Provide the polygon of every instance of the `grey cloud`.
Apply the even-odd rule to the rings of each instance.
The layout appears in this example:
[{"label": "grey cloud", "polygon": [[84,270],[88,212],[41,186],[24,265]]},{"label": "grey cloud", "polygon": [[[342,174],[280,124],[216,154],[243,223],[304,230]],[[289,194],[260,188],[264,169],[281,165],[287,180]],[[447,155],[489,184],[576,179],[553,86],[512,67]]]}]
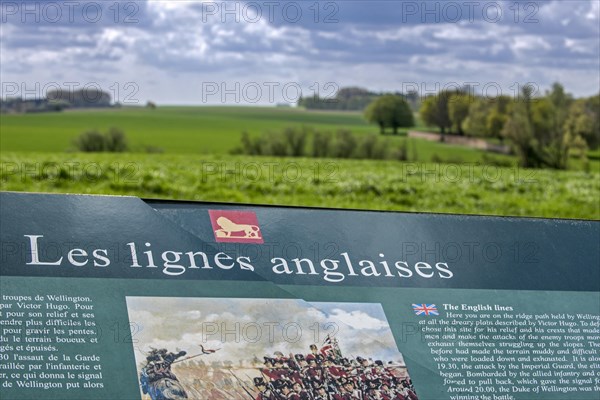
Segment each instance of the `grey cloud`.
[{"label": "grey cloud", "polygon": [[[21,23],[18,17],[9,15],[2,27],[1,41],[3,59],[2,71],[14,74],[33,74],[47,67],[48,59],[54,59],[57,71],[71,75],[97,70],[116,75],[142,66],[161,72],[152,79],[167,82],[182,74],[199,74],[223,78],[269,76],[275,80],[285,75],[304,81],[316,73],[338,77],[358,66],[418,75],[427,73],[438,78],[444,74],[476,74],[479,80],[489,80],[500,71],[504,74],[525,69],[535,70],[538,76],[546,69],[575,70],[582,74],[593,74],[599,67],[600,46],[599,9],[593,1],[560,1],[540,2],[535,17],[540,22],[528,24],[522,22],[524,14],[519,14],[519,24],[505,14],[502,21],[493,24],[477,17],[473,22],[464,19],[459,23],[438,23],[407,13],[411,4],[419,6],[422,2],[390,1],[358,1],[338,2],[338,24],[316,23],[307,17],[295,25],[280,18],[271,24],[263,19],[257,23],[221,23],[218,18],[203,19],[200,3],[138,1],[135,17],[140,21],[134,24],[115,23],[110,5],[103,3],[104,20],[92,24],[79,17],[74,23]],[[370,87],[377,77],[371,76],[370,80],[357,77],[351,83]],[[514,2],[500,2],[506,14]],[[315,3],[301,2],[304,9]],[[520,1],[522,9],[532,2]],[[35,56],[39,51],[44,57]]]}]

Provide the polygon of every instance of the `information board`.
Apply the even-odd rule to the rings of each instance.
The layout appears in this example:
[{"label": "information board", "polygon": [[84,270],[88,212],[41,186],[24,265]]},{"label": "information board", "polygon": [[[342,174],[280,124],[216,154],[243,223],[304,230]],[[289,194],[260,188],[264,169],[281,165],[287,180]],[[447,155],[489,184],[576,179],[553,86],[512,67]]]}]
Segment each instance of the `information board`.
[{"label": "information board", "polygon": [[5,399],[363,399],[489,400],[496,399],[598,399],[600,395],[600,224],[595,221],[557,220],[317,209],[226,204],[146,201],[132,197],[1,193],[0,198],[1,225],[0,300],[0,398]]}]

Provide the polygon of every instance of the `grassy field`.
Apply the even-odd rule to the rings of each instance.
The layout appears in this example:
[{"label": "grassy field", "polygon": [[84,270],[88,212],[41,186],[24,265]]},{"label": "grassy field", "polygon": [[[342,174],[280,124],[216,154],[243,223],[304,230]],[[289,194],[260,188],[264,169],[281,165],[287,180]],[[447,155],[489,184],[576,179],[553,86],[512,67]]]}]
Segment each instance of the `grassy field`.
[{"label": "grassy field", "polygon": [[[308,126],[324,131],[334,131],[341,128],[348,129],[357,134],[378,133],[378,128],[365,122],[360,112],[340,112],[310,111],[299,109],[264,107],[160,107],[154,110],[143,108],[130,108],[95,110],[77,110],[58,113],[47,113],[16,115],[1,115],[0,120],[0,151],[60,152],[73,151],[75,138],[84,131],[94,129],[104,131],[111,127],[121,128],[126,134],[133,152],[145,152],[145,148],[149,146],[169,154],[192,154],[196,155],[227,154],[240,145],[241,131],[246,131],[253,135],[259,135],[268,131],[278,131],[291,126]],[[455,146],[410,138],[408,142],[408,154],[411,161],[491,164],[507,166],[516,164],[516,157],[493,154],[460,146]],[[392,147],[398,147],[405,138],[401,135],[387,137]],[[590,168],[594,171],[600,171],[600,160],[596,157],[591,159]],[[583,169],[583,165],[577,160],[573,160],[571,169]],[[415,130],[428,130],[418,118]]]},{"label": "grassy field", "polygon": [[[0,150],[4,152],[20,151],[37,152],[65,152],[74,150],[73,140],[82,132],[92,129],[104,131],[112,127],[121,128],[126,134],[133,152],[145,152],[149,146],[169,154],[192,154],[196,155],[227,154],[240,145],[241,132],[245,131],[254,136],[269,131],[278,131],[291,126],[306,126],[325,131],[334,131],[341,128],[347,129],[357,134],[378,133],[378,127],[367,124],[360,112],[343,112],[309,111],[301,109],[264,107],[160,107],[154,110],[141,108],[132,108],[89,110],[75,110],[58,113],[48,113],[13,115],[1,115],[0,120]],[[410,161],[426,162],[475,163],[508,166],[517,164],[516,157],[487,153],[479,150],[410,138],[408,144]],[[406,128],[397,136],[387,135],[391,147],[398,147],[405,138]],[[600,154],[590,153],[590,170],[600,171]],[[585,168],[580,161],[573,159],[570,169],[580,170]],[[417,117],[415,130],[435,130],[427,127]]]},{"label": "grassy field", "polygon": [[600,219],[600,174],[571,171],[528,170],[464,164],[437,164],[403,163],[396,161],[377,161],[275,158],[232,156],[129,154],[125,157],[113,154],[41,153],[3,152],[0,156],[2,190],[130,195],[151,198],[234,202],[429,212]]},{"label": "grassy field", "polygon": [[[258,135],[268,131],[279,131],[288,126],[307,126],[326,131],[334,131],[341,128],[348,129],[357,134],[378,133],[378,127],[366,123],[360,112],[340,112],[308,111],[299,109],[264,107],[161,107],[154,110],[143,108],[130,108],[99,110],[81,110],[58,113],[48,113],[13,115],[3,115],[0,119],[0,150],[5,151],[59,152],[73,150],[73,140],[82,132],[92,129],[106,130],[111,127],[118,127],[125,131],[134,151],[143,152],[145,146],[153,146],[171,154],[226,154],[239,145],[242,131],[246,131],[252,135]],[[432,156],[460,159],[471,162],[479,160],[482,153],[461,147],[444,145],[415,139],[410,147],[420,160],[431,160]],[[391,142],[399,142],[402,138],[389,135]],[[417,129],[427,129],[417,118]]]},{"label": "grassy field", "polygon": [[368,125],[360,113],[309,112],[297,109],[265,107],[160,107],[154,110],[143,108],[130,108],[99,110],[77,110],[58,113],[48,113],[13,115],[3,115],[0,119],[0,148],[4,151],[46,151],[55,152],[66,151],[73,147],[73,139],[86,130],[94,129],[105,130],[111,127],[118,127],[124,130],[134,150],[143,151],[143,146],[154,146],[173,154],[220,154],[228,152],[239,144],[242,131],[247,131],[253,135],[260,134],[268,130],[277,130],[294,125],[305,125],[325,130],[334,130],[340,128],[347,128],[358,133],[377,131],[376,127]]},{"label": "grassy field", "polygon": [[[228,155],[230,151],[240,145],[241,132],[246,130],[253,136],[287,127],[304,125],[327,131],[345,128],[359,135],[377,132],[377,127],[368,125],[359,113],[307,111],[296,109],[248,107],[159,107],[158,109],[132,108],[0,116],[1,190],[129,195],[157,198],[410,211],[600,219],[600,153],[590,153],[589,172],[578,171],[524,170],[516,168],[516,157],[491,154],[468,148],[389,135],[390,146],[397,146],[408,139],[408,155],[411,162],[354,160],[271,158]],[[91,154],[73,152],[73,139],[82,132],[91,129],[105,130],[114,126],[123,128],[135,152],[120,154]],[[145,154],[145,145],[163,149],[165,154]],[[572,166],[577,170],[585,169],[578,160]],[[421,123],[416,129],[426,129]]]}]

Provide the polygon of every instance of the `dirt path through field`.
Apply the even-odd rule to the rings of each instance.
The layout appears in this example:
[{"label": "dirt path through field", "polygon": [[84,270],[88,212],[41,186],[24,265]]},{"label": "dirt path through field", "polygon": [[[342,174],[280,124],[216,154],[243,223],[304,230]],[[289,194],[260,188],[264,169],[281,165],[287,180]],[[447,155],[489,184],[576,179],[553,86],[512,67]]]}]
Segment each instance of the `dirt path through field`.
[{"label": "dirt path through field", "polygon": [[[490,143],[482,139],[451,135],[445,135],[444,143],[461,146],[482,150],[504,154],[510,154],[511,152],[509,145],[496,144]],[[437,133],[414,131],[408,131],[408,137],[417,138],[434,142],[442,142],[441,135]]]}]

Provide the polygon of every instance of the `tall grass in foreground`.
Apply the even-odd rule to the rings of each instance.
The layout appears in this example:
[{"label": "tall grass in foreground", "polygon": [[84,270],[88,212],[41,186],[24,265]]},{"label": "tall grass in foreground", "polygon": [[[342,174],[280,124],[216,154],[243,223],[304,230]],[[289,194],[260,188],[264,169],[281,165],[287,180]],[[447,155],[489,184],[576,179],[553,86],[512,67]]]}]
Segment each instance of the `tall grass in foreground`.
[{"label": "tall grass in foreground", "polygon": [[513,167],[480,166],[475,163],[452,163],[440,164],[390,161],[290,158],[238,156],[202,156],[154,154],[127,154],[127,158],[117,154],[47,153],[1,153],[0,188],[4,190],[40,192],[127,195],[152,198],[308,206],[469,214],[504,215],[567,218],[600,219],[600,174],[596,172],[536,170],[530,170]]}]

